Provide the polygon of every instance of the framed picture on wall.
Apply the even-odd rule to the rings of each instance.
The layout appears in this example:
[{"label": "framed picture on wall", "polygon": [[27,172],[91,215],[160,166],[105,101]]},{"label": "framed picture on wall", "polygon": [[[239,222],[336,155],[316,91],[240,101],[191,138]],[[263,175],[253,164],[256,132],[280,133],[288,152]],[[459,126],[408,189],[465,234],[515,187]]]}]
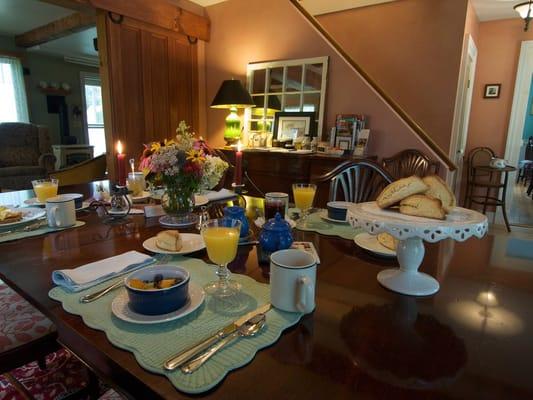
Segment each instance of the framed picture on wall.
[{"label": "framed picture on wall", "polygon": [[500,96],[501,84],[486,84],[485,87],[484,94],[484,98],[499,98]]},{"label": "framed picture on wall", "polygon": [[289,140],[293,140],[299,137],[310,136],[315,136],[314,128],[315,114],[314,112],[276,112],[275,115],[273,137],[278,140],[282,141]]}]

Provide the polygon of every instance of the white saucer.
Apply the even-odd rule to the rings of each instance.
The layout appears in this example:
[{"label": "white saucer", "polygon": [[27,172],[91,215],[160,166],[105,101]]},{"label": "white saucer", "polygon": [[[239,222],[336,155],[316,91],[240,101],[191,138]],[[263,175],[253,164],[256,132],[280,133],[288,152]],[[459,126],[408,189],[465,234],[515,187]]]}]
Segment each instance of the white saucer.
[{"label": "white saucer", "polygon": [[[263,228],[261,227],[265,224],[265,220],[264,217],[258,217],[258,218],[254,220],[254,224],[259,228]],[[296,223],[295,221],[291,219],[286,217],[284,221],[288,222],[291,228],[295,228],[296,227]]]},{"label": "white saucer", "polygon": [[122,289],[118,295],[116,296],[111,305],[111,311],[116,317],[124,321],[137,324],[154,324],[168,322],[184,317],[197,309],[203,302],[205,298],[205,292],[201,287],[191,282],[189,284],[189,298],[186,304],[181,308],[175,311],[166,314],[156,315],[146,315],[137,313],[131,310],[128,304],[129,300],[126,289]]},{"label": "white saucer", "polygon": [[149,199],[151,196],[150,192],[146,191],[143,191],[142,193],[136,196],[129,195],[130,198],[132,202],[143,202]]},{"label": "white saucer", "polygon": [[376,235],[371,235],[368,233],[364,232],[357,234],[354,238],[354,242],[360,247],[366,250],[383,257],[396,257],[396,251],[391,250],[379,243]]},{"label": "white saucer", "polygon": [[350,222],[347,220],[339,220],[333,219],[328,217],[328,211],[326,210],[321,210],[319,213],[321,218],[326,221],[341,224],[347,224]]},{"label": "white saucer", "polygon": [[[42,202],[41,202],[36,198],[38,197],[34,197],[24,201],[24,203],[30,206],[36,206],[43,207],[47,204]],[[90,207],[90,202],[86,201],[83,201],[82,206],[78,208],[76,208],[76,211],[82,210]]]},{"label": "white saucer", "polygon": [[156,244],[156,238],[155,236],[148,239],[143,242],[142,245],[146,250],[156,253],[161,254],[180,254],[182,255],[192,253],[201,250],[205,248],[205,244],[201,235],[199,234],[185,233],[181,233],[182,242],[183,246],[180,251],[172,251],[166,250],[159,248]]}]

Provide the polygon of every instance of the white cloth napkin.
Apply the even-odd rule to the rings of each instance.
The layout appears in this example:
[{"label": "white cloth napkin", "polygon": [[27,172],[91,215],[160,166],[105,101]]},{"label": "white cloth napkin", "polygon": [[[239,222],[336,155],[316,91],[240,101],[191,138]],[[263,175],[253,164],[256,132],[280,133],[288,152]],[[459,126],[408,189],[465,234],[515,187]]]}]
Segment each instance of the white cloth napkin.
[{"label": "white cloth napkin", "polygon": [[66,269],[53,271],[52,275],[52,279],[55,284],[63,287],[73,292],[77,292],[93,286],[117,275],[132,271],[155,262],[155,258],[136,251],[130,251],[125,253],[81,266],[73,269]]},{"label": "white cloth napkin", "polygon": [[208,191],[204,193],[203,194],[207,197],[209,201],[215,201],[224,199],[228,199],[236,197],[236,193],[232,191],[225,188],[224,188],[219,191]]}]

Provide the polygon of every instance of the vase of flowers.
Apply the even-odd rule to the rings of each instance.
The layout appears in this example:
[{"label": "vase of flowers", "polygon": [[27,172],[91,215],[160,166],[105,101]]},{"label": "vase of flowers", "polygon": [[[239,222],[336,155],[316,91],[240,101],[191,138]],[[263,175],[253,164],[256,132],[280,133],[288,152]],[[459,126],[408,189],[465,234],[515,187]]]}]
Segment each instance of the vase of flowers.
[{"label": "vase of flowers", "polygon": [[181,121],[176,131],[177,135],[174,139],[155,142],[146,147],[141,158],[140,168],[144,173],[147,180],[152,186],[163,186],[165,191],[161,199],[162,206],[167,215],[161,218],[160,222],[165,225],[180,226],[194,224],[198,217],[192,213],[194,205],[194,194],[202,190],[208,190],[214,187],[220,180],[228,167],[227,163],[218,157],[212,155],[210,150],[203,140],[195,138],[194,133],[189,132],[189,127],[185,121]]}]

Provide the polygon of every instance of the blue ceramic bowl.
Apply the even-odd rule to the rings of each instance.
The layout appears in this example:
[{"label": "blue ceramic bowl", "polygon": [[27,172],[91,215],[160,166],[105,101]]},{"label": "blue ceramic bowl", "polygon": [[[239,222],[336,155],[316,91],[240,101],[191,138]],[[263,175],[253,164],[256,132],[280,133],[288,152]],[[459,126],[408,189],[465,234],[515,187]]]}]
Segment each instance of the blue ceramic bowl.
[{"label": "blue ceramic bowl", "polygon": [[328,218],[335,220],[342,221],[346,221],[347,215],[347,208],[353,203],[347,202],[333,201],[335,202],[328,202],[327,205],[328,214]]},{"label": "blue ceramic bowl", "polygon": [[[166,265],[156,265],[151,267],[137,271],[125,278],[125,284],[129,298],[129,306],[135,312],[146,315],[157,315],[169,313],[178,309],[184,306],[188,299],[188,289],[190,278],[189,274],[184,268]],[[164,279],[173,278],[179,278],[184,279],[179,283],[171,287],[163,289],[144,290],[131,287],[129,283],[130,279],[139,279],[145,281],[153,281],[157,274],[162,274]]]}]

